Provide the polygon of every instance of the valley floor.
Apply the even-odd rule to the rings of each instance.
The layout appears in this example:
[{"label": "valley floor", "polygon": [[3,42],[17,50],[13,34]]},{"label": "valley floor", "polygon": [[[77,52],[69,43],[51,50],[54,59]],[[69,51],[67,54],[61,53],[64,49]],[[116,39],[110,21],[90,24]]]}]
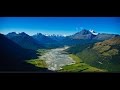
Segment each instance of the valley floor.
[{"label": "valley floor", "polygon": [[33,64],[37,67],[48,68],[50,70],[60,72],[105,72],[105,70],[98,69],[94,67],[92,67],[88,65],[83,62],[82,61],[81,59],[76,56],[72,54],[68,54],[68,53],[63,50],[65,50],[69,48],[68,46],[64,46],[66,47],[53,49],[47,50],[38,50],[39,54],[42,54],[37,58],[39,59],[28,60],[27,62],[31,64]]}]

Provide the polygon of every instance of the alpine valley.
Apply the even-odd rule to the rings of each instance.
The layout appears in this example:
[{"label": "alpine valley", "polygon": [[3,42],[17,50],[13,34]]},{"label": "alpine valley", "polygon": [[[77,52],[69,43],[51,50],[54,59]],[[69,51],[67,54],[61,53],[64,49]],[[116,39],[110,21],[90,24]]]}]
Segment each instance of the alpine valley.
[{"label": "alpine valley", "polygon": [[82,30],[72,35],[66,36],[58,35],[52,34],[54,35],[45,35],[39,32],[36,34],[31,36],[24,32],[18,33],[14,32],[10,32],[7,34],[0,34],[0,61],[1,61],[0,66],[0,71],[22,71],[28,72],[26,71],[39,72],[119,72],[120,70],[120,35],[118,34],[100,33],[93,30],[82,29]]}]

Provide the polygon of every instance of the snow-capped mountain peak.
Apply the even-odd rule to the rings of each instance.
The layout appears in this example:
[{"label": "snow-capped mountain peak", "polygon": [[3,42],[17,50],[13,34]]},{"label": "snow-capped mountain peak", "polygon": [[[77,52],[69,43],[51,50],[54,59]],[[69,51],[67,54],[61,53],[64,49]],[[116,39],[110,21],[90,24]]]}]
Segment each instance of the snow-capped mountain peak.
[{"label": "snow-capped mountain peak", "polygon": [[54,34],[44,34],[45,36],[56,37],[65,37],[66,35]]},{"label": "snow-capped mountain peak", "polygon": [[94,35],[98,35],[98,33],[97,33],[93,30],[90,29],[89,31]]},{"label": "snow-capped mountain peak", "polygon": [[63,36],[65,37],[68,36],[64,34]]},{"label": "snow-capped mountain peak", "polygon": [[43,34],[46,36],[51,36],[48,34]]}]

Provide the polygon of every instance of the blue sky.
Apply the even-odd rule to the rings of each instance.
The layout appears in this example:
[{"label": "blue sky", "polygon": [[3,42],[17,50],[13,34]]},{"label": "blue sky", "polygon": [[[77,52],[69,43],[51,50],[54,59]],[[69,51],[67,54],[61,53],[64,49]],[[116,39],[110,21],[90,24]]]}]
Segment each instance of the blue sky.
[{"label": "blue sky", "polygon": [[0,17],[0,33],[7,34],[9,32],[25,32],[30,35],[36,34],[37,33],[50,34],[54,34],[69,35],[73,34],[79,31],[84,28],[87,29],[92,29],[96,31],[96,32],[103,33],[113,33],[120,34],[120,17]]}]

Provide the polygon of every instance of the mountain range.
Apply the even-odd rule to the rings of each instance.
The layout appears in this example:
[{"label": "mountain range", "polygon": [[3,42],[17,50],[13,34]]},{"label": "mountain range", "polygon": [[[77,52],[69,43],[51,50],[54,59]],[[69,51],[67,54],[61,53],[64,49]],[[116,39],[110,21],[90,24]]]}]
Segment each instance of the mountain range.
[{"label": "mountain range", "polygon": [[47,36],[40,33],[38,33],[32,36],[37,42],[41,44],[41,43],[47,48],[56,48],[62,46],[62,44],[60,42],[64,37],[56,35],[51,35]]},{"label": "mountain range", "polygon": [[69,45],[71,47],[65,51],[76,55],[81,58],[84,62],[92,66],[98,67],[99,68],[106,69],[109,71],[119,71],[120,69],[120,35],[116,34],[100,33],[98,33],[93,30],[82,29],[81,31],[69,36],[55,35],[56,34],[50,35],[45,35],[41,33],[38,33],[32,36],[29,35],[24,32],[18,33],[18,34],[15,32],[11,32],[5,35],[1,34],[0,35],[0,44],[1,42],[0,48],[1,52],[0,53],[0,62],[1,60],[0,66],[0,70],[26,70],[23,68],[26,68],[28,70],[32,69],[36,70],[37,69],[32,66],[28,66],[30,65],[25,64],[25,60],[35,58],[37,58],[36,50],[41,49],[48,49],[62,47],[65,45]]},{"label": "mountain range", "polygon": [[30,36],[27,34],[23,32],[18,34],[17,34],[14,32],[9,33],[5,36],[8,36],[6,37],[18,44],[24,48],[35,50],[39,49],[40,48],[53,48],[62,46],[67,45],[81,44],[83,43],[96,42],[106,40],[120,35],[114,34],[98,33],[97,33],[93,30],[88,30],[84,29],[82,30],[81,31],[69,36],[55,35],[56,34],[50,35],[45,35],[41,33],[38,33],[32,36]]},{"label": "mountain range", "polygon": [[44,48],[44,46],[40,43],[39,43],[33,38],[27,34],[23,32],[22,32],[18,34],[14,33],[16,32],[12,32],[10,33],[9,33],[5,36],[8,38],[22,47],[28,49],[36,50],[40,48]]}]

